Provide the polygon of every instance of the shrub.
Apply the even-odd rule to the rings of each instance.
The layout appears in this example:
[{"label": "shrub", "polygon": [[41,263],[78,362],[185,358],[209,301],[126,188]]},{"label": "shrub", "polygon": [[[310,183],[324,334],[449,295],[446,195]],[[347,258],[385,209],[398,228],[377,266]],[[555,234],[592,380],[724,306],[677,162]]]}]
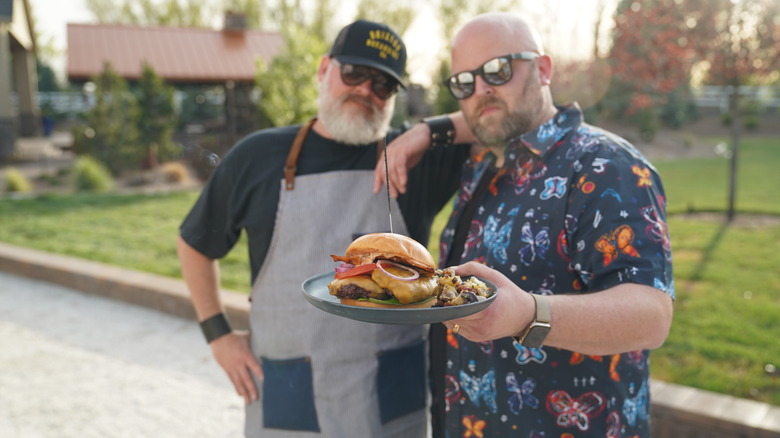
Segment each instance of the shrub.
[{"label": "shrub", "polygon": [[74,176],[74,182],[77,191],[100,192],[111,190],[114,186],[114,181],[107,167],[90,156],[81,156],[77,161],[75,165]]},{"label": "shrub", "polygon": [[743,126],[748,130],[756,130],[760,124],[760,120],[758,115],[754,114],[749,114],[743,117]]},{"label": "shrub", "polygon": [[640,136],[645,142],[652,142],[659,129],[658,117],[653,108],[646,108],[639,111],[634,117],[634,122],[638,128]]},{"label": "shrub", "polygon": [[743,117],[742,122],[744,127],[749,130],[754,130],[758,128],[760,123],[760,116],[762,109],[762,105],[757,99],[751,99],[744,102],[742,107],[743,109]]},{"label": "shrub", "polygon": [[9,167],[6,172],[6,192],[19,193],[29,192],[32,190],[32,186],[27,177],[23,174],[17,169],[12,167]]},{"label": "shrub", "polygon": [[186,183],[189,179],[189,174],[188,170],[184,164],[180,162],[167,162],[162,165],[161,170],[163,177],[166,182],[173,183]]},{"label": "shrub", "polygon": [[725,126],[730,126],[732,122],[732,115],[730,111],[726,111],[721,114],[721,123]]}]

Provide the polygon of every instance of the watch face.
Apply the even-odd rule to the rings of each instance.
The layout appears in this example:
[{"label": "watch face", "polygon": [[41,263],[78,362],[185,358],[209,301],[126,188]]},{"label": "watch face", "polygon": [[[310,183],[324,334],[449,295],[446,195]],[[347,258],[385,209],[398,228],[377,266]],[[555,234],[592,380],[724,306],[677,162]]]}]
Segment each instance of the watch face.
[{"label": "watch face", "polygon": [[531,348],[537,348],[541,347],[550,330],[550,325],[534,322],[529,328],[526,334],[521,343],[524,347]]}]

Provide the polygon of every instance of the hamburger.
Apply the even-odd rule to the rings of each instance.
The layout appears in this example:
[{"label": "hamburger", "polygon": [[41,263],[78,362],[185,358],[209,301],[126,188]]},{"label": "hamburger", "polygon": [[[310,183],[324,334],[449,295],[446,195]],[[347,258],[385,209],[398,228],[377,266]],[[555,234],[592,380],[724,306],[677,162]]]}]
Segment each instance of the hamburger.
[{"label": "hamburger", "polygon": [[374,233],[364,235],[353,241],[347,248],[344,256],[331,255],[334,261],[341,264],[336,268],[335,279],[328,284],[329,293],[339,298],[341,303],[356,306],[387,308],[424,308],[434,306],[440,288],[435,275],[435,266],[433,258],[425,247],[411,238],[396,233]]}]

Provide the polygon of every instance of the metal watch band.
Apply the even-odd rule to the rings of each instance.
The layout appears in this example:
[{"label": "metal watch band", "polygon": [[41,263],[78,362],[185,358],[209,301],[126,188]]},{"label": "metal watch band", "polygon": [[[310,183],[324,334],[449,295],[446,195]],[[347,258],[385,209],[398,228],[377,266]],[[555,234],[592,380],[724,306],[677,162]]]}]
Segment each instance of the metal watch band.
[{"label": "metal watch band", "polygon": [[551,315],[549,302],[545,296],[535,294],[531,294],[535,304],[535,318],[524,330],[520,336],[513,337],[515,341],[528,348],[538,348],[542,346],[545,339],[551,328]]},{"label": "metal watch band", "polygon": [[232,332],[230,325],[224,313],[219,313],[199,323],[208,344],[209,343],[223,336]]},{"label": "metal watch band", "polygon": [[425,118],[421,121],[429,126],[430,134],[430,147],[445,146],[453,145],[455,138],[455,128],[449,116],[445,115],[437,116]]}]

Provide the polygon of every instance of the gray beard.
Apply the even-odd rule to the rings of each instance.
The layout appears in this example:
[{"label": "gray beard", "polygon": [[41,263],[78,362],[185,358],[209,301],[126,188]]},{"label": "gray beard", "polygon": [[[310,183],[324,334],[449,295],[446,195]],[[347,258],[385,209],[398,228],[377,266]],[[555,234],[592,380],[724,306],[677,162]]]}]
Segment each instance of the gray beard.
[{"label": "gray beard", "polygon": [[370,114],[366,114],[345,106],[346,101],[350,99],[361,99],[360,97],[347,95],[337,98],[332,98],[326,81],[321,81],[318,99],[319,110],[318,117],[334,140],[349,145],[363,145],[374,142],[387,134],[394,109],[395,96],[391,97],[383,110],[377,110]]}]

